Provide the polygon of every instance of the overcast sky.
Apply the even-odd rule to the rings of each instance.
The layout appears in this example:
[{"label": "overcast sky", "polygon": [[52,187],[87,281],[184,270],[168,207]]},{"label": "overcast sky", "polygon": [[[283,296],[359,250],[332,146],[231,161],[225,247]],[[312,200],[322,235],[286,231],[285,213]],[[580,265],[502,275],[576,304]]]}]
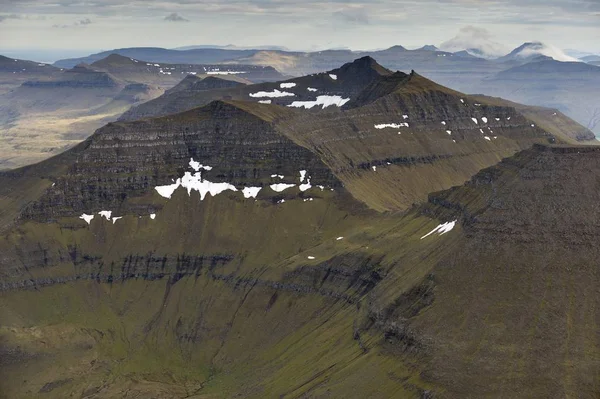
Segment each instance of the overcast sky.
[{"label": "overcast sky", "polygon": [[564,49],[600,52],[600,0],[366,0],[358,1],[276,0],[142,0],[136,1],[114,0],[0,0],[0,50],[44,49],[49,50],[64,49],[92,51],[134,46],[174,47],[200,44],[235,45],[242,46],[277,45],[296,50],[308,50],[344,47],[355,49],[377,49],[399,44],[409,48],[430,44],[437,45],[453,37],[466,26],[476,27],[462,32],[485,32],[487,38],[511,49],[525,41],[540,40]]}]

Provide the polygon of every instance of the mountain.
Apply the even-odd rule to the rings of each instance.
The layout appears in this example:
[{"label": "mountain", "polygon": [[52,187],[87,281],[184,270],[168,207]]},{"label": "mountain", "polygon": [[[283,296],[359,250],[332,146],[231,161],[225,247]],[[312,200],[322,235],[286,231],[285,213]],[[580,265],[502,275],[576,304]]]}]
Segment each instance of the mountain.
[{"label": "mountain", "polygon": [[132,106],[152,99],[175,86],[187,76],[216,77],[220,79],[207,79],[193,90],[203,87],[207,89],[233,87],[250,83],[285,79],[273,67],[236,65],[227,66],[211,64],[198,65],[192,64],[170,64],[149,62],[115,54],[111,54],[89,65],[83,63],[65,71],[51,66],[43,66],[26,61],[21,62],[12,60],[0,62],[0,77],[4,69],[10,77],[15,67],[27,70],[19,72],[23,79],[17,84],[10,78],[10,90],[0,96],[0,127],[2,134],[0,156],[0,169],[12,168],[39,161],[78,143],[92,134],[94,130],[117,118]]},{"label": "mountain", "polygon": [[60,70],[59,69],[47,64],[23,60],[10,58],[0,55],[0,95],[17,87],[25,81],[33,79],[48,79],[59,74]]},{"label": "mountain", "polygon": [[427,51],[440,51],[440,49],[434,45],[426,45],[416,50]]},{"label": "mountain", "polygon": [[174,48],[174,50],[183,50],[206,49],[216,49],[239,50],[276,50],[287,51],[287,48],[282,46],[266,45],[245,47],[241,46],[231,45],[197,45],[185,46]]},{"label": "mountain", "polygon": [[[353,92],[348,103],[310,109],[259,103],[256,98],[216,101],[175,114],[107,124],[78,146],[40,163],[0,174],[0,379],[0,397],[116,397],[430,397],[498,396],[548,397],[556,394],[593,396],[598,392],[593,380],[596,364],[581,352],[593,357],[596,309],[593,294],[597,253],[595,183],[600,170],[600,147],[577,146],[567,118],[558,114],[553,132],[537,125],[519,109],[498,99],[469,97],[413,73],[391,72],[365,57],[324,74],[278,83],[298,95],[306,83],[324,85],[317,89]],[[175,95],[205,81],[188,77]]]},{"label": "mountain", "polygon": [[158,96],[164,92],[162,88],[144,83],[136,82],[86,64],[81,64],[71,69],[42,75],[31,75],[18,86],[0,96],[0,133],[2,131],[0,157],[0,169],[14,168],[45,159],[80,142],[92,134],[94,130],[119,116],[132,105],[144,102]]},{"label": "mountain", "polygon": [[[118,397],[419,397],[510,396],[548,397],[560,389],[548,382],[564,377],[567,358],[570,383],[559,387],[565,395],[596,392],[590,376],[590,363],[578,349],[593,351],[593,298],[585,295],[594,285],[596,204],[590,199],[600,166],[598,148],[542,145],[550,142],[575,143],[568,130],[551,133],[500,100],[473,98],[437,84],[417,74],[390,73],[368,57],[335,69],[337,79],[316,76],[300,78],[332,87],[339,81],[359,90],[345,106],[307,109],[246,101],[220,100],[179,113],[136,121],[109,123],[80,145],[39,164],[0,174],[0,316],[2,397],[67,397],[73,394],[99,398]],[[519,373],[513,377],[516,352],[520,357]],[[186,88],[204,81],[188,77]]]},{"label": "mountain", "polygon": [[528,104],[537,104],[551,108],[555,108],[568,115],[598,134],[600,127],[598,117],[598,93],[594,88],[600,84],[600,67],[580,62],[574,63],[561,62],[549,59],[517,66],[501,72],[483,81],[476,90]]},{"label": "mountain", "polygon": [[[241,53],[237,50],[220,50],[222,57],[218,62],[222,65],[246,65],[271,66],[286,76],[304,76],[334,69],[340,65],[365,56],[374,57],[387,69],[404,71],[417,70],[423,76],[459,91],[469,93],[486,93],[490,95],[503,97],[513,101],[555,108],[585,125],[589,125],[589,116],[594,114],[595,94],[588,89],[597,83],[592,80],[581,86],[580,82],[585,76],[563,75],[558,89],[548,84],[543,86],[529,85],[513,87],[509,85],[505,87],[490,84],[490,80],[503,71],[519,65],[546,60],[549,55],[559,59],[564,59],[562,52],[551,46],[535,43],[526,44],[513,51],[509,58],[507,48],[491,41],[488,33],[468,28],[459,37],[461,45],[452,47],[441,46],[445,51],[434,51],[430,48],[426,49],[408,50],[400,45],[383,50],[355,52],[348,50],[333,50],[309,52],[296,52],[272,50],[256,50]],[[160,49],[151,49],[156,52],[145,53],[150,57],[158,53],[164,62],[177,63],[176,59],[187,57],[185,63],[213,63],[212,53],[191,53],[173,50],[164,52]],[[121,49],[125,53],[142,52],[138,49]],[[570,94],[565,94],[562,86],[570,86]],[[85,59],[70,61],[69,66]],[[600,127],[595,127],[595,133],[600,135]],[[155,60],[154,58],[136,57],[140,59]],[[129,57],[136,58],[135,56],[124,54]],[[532,82],[537,77],[532,75]],[[504,56],[499,60],[493,59]]]},{"label": "mountain", "polygon": [[187,64],[215,64],[235,58],[250,56],[259,50],[230,50],[224,49],[208,48],[185,50],[174,50],[161,48],[145,47],[128,48],[116,49],[94,54],[87,57],[60,60],[54,63],[55,66],[63,68],[71,68],[76,65],[82,63],[91,64],[114,54],[139,60],[147,60],[156,63]]},{"label": "mountain", "polygon": [[174,64],[149,62],[122,56],[118,54],[112,54],[107,57],[91,64],[92,68],[108,72],[130,82],[158,85],[169,88],[180,82],[182,78],[190,74],[204,76],[218,75],[230,80],[234,80],[245,83],[281,80],[283,76],[273,68],[268,66],[242,65],[227,66],[211,64],[196,65],[184,64]]},{"label": "mountain", "polygon": [[584,79],[589,76],[596,78],[600,75],[600,68],[595,66],[580,62],[561,62],[550,59],[545,59],[538,61],[529,63],[508,69],[497,74],[498,78],[510,76],[513,77],[520,77],[524,79],[530,79],[534,72],[536,77],[542,76],[546,76],[546,79],[550,79],[553,74],[568,75],[572,78],[577,79]]},{"label": "mountain", "polygon": [[600,56],[598,55],[588,55],[590,56],[585,56],[579,59],[582,61],[589,63],[595,62],[599,62],[600,60]]},{"label": "mountain", "polygon": [[207,104],[211,101],[218,100],[243,100],[273,104],[323,108],[332,105],[342,105],[358,94],[369,84],[380,77],[392,73],[369,57],[364,57],[327,72],[297,78],[289,79],[283,82],[265,83],[246,86],[237,86],[215,90],[198,90],[194,87],[190,87],[185,83],[180,87],[173,91],[168,92],[156,99],[132,108],[122,116],[120,120],[134,120],[152,116],[160,116],[183,111]]},{"label": "mountain", "polygon": [[579,60],[573,57],[568,56],[561,50],[553,46],[539,42],[527,42],[516,48],[508,54],[497,59],[500,62],[517,61],[521,62],[527,60],[531,60],[538,61],[544,58],[551,58],[557,61],[568,62],[578,62]]}]

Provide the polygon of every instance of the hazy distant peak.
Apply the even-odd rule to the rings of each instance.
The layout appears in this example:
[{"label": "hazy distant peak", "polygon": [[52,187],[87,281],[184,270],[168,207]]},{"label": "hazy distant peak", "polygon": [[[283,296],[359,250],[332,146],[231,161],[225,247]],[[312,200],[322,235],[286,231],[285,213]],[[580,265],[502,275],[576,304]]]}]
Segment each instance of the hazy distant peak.
[{"label": "hazy distant peak", "polygon": [[569,56],[563,51],[557,47],[536,41],[537,42],[527,42],[518,47],[511,52],[504,58],[511,59],[521,59],[534,58],[540,56],[548,57],[558,61],[569,62],[577,62],[581,61],[576,58]]},{"label": "hazy distant peak", "polygon": [[428,51],[439,51],[439,48],[434,45],[426,45],[417,49],[417,50]]}]

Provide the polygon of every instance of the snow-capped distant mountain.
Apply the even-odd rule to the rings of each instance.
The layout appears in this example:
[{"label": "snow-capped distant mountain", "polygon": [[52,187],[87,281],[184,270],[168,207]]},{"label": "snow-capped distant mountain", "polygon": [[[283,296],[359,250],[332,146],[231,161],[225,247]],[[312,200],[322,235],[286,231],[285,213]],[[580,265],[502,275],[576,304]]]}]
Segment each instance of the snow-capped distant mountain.
[{"label": "snow-capped distant mountain", "polygon": [[560,49],[554,46],[539,42],[529,42],[521,45],[505,56],[500,58],[499,61],[511,61],[526,60],[541,57],[548,57],[557,61],[568,62],[580,62],[580,60],[570,56]]}]

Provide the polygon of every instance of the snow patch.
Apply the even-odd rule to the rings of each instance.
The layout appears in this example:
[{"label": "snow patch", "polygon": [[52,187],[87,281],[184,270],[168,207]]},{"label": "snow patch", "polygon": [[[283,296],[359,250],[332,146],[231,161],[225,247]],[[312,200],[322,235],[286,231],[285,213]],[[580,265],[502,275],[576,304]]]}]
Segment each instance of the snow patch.
[{"label": "snow patch", "polygon": [[403,127],[409,127],[409,125],[410,124],[402,122],[404,123],[395,124],[397,123],[379,124],[373,126],[377,129],[392,128],[397,129]]},{"label": "snow patch", "polygon": [[377,167],[376,166],[372,166],[372,170],[375,171],[377,170]]},{"label": "snow patch", "polygon": [[242,191],[244,198],[256,198],[259,192],[261,191],[262,187],[245,187]]},{"label": "snow patch", "polygon": [[449,232],[450,231],[455,227],[457,220],[453,221],[444,223],[439,225],[434,229],[430,232],[422,237],[420,238],[423,239],[427,237],[432,234],[437,233],[440,235],[442,235]]},{"label": "snow patch", "polygon": [[453,134],[452,133],[452,131],[450,130],[446,130],[446,133],[449,135]]},{"label": "snow patch", "polygon": [[115,224],[117,220],[122,219],[122,217],[113,217],[112,219],[112,223]]},{"label": "snow patch", "polygon": [[446,124],[446,122],[445,121],[441,121],[441,124],[445,126]]},{"label": "snow patch", "polygon": [[301,170],[300,172],[299,170],[300,178],[300,182],[301,184],[304,180],[306,176],[307,171],[305,170]]},{"label": "snow patch", "polygon": [[243,71],[207,71],[206,74],[209,75],[224,75],[239,74],[243,74],[247,72]]},{"label": "snow patch", "polygon": [[488,136],[484,136],[484,140],[485,139],[489,141],[491,141],[490,137]]},{"label": "snow patch", "polygon": [[156,217],[156,214],[154,213],[152,214],[150,214],[150,217],[153,221]]},{"label": "snow patch", "polygon": [[310,182],[310,178],[309,180],[308,178],[307,183],[299,185],[299,190],[303,192],[308,190],[313,187],[312,186]]},{"label": "snow patch", "polygon": [[308,256],[306,257],[310,260],[314,260],[316,258],[313,256]]},{"label": "snow patch", "polygon": [[101,216],[99,217],[104,217],[108,220],[110,221],[112,213],[112,211],[101,211],[97,213]]},{"label": "snow patch", "polygon": [[340,237],[336,238],[337,241],[339,241],[343,239],[345,237]]},{"label": "snow patch", "polygon": [[295,96],[295,94],[293,93],[283,91],[279,91],[279,90],[275,88],[273,92],[260,91],[255,93],[250,93],[249,96],[255,98],[269,97],[271,98],[282,97],[291,96]]},{"label": "snow patch", "polygon": [[308,87],[307,87],[307,90],[313,92],[315,92],[319,89]]},{"label": "snow patch", "polygon": [[288,105],[288,107],[296,107],[298,108],[303,107],[309,109],[313,108],[314,106],[321,105],[323,109],[330,106],[334,105],[340,107],[342,106],[350,100],[350,98],[343,98],[337,95],[332,96],[330,95],[322,95],[317,97],[317,99],[313,101],[295,101]]},{"label": "snow patch", "polygon": [[272,100],[259,100],[258,102],[262,104],[271,104],[272,102]]},{"label": "snow patch", "polygon": [[269,177],[273,178],[277,178],[282,179],[284,178],[284,175],[281,175],[273,174]]},{"label": "snow patch", "polygon": [[482,117],[481,120],[485,123],[489,122],[488,121],[487,117]]},{"label": "snow patch", "polygon": [[198,191],[202,201],[205,197],[209,192],[213,197],[227,190],[238,191],[234,186],[228,183],[214,183],[206,180],[202,180],[200,171],[193,174],[189,172],[185,172],[184,176],[178,179],[174,184],[155,187],[156,191],[163,197],[170,199],[174,191],[181,186],[187,190],[190,196],[192,191]]},{"label": "snow patch", "polygon": [[292,88],[296,86],[296,83],[291,82],[289,83],[282,83],[280,84],[280,88]]},{"label": "snow patch", "polygon": [[478,122],[477,118],[472,117],[471,120],[476,124],[478,124]]},{"label": "snow patch", "polygon": [[333,74],[329,74],[330,78],[334,80],[337,80],[337,75]]},{"label": "snow patch", "polygon": [[207,166],[203,165],[198,162],[194,161],[194,159],[192,158],[190,158],[189,166],[194,170],[197,172],[201,170],[199,169],[205,169],[203,170],[209,171],[213,169],[211,166]]},{"label": "snow patch", "polygon": [[402,115],[404,120],[408,119],[409,116],[407,115]]},{"label": "snow patch", "polygon": [[85,221],[89,224],[91,223],[91,221],[94,217],[94,215],[90,215],[83,213],[79,218],[79,219],[83,219]]},{"label": "snow patch", "polygon": [[292,187],[296,187],[295,186],[294,184],[276,183],[278,184],[274,184],[270,185],[270,187],[273,191],[278,192],[282,192],[287,189]]}]

